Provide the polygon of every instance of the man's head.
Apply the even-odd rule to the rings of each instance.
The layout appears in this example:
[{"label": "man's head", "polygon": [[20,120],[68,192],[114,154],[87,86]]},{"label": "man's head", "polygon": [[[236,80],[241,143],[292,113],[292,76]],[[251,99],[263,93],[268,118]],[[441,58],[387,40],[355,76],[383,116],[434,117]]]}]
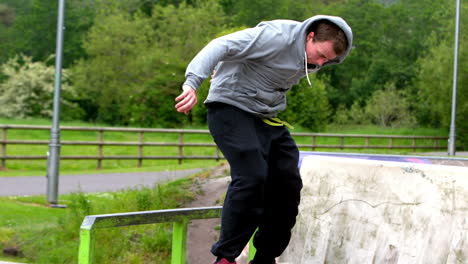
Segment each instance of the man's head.
[{"label": "man's head", "polygon": [[315,64],[322,65],[332,59],[345,53],[348,47],[348,42],[345,33],[337,26],[333,23],[327,20],[320,20],[313,23],[308,29],[306,39],[306,46],[307,62],[310,64]]}]

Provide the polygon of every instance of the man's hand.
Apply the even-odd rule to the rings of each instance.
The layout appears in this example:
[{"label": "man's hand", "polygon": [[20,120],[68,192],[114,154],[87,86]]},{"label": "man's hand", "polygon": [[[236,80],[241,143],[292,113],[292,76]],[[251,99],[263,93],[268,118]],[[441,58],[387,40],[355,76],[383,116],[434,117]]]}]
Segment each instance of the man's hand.
[{"label": "man's hand", "polygon": [[179,96],[175,98],[175,101],[178,102],[175,106],[178,112],[182,112],[186,114],[186,116],[195,105],[196,105],[197,101],[196,91],[188,85],[185,85],[182,87],[183,91]]}]

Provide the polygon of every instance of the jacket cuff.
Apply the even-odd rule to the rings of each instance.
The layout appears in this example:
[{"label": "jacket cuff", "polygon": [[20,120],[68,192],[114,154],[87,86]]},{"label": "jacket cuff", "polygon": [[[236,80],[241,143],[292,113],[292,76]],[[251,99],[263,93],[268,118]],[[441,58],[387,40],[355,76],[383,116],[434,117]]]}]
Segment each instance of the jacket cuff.
[{"label": "jacket cuff", "polygon": [[190,74],[186,76],[186,82],[185,80],[184,85],[187,85],[194,89],[196,91],[203,81],[203,79],[199,77],[192,74]]}]

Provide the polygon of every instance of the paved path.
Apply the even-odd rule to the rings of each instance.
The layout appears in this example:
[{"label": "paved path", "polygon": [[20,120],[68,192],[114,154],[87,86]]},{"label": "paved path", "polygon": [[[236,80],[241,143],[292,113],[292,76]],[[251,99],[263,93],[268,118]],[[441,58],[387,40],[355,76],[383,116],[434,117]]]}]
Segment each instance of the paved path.
[{"label": "paved path", "polygon": [[[203,169],[189,169],[191,170],[177,171],[147,172],[131,173],[115,173],[97,174],[75,175],[63,175],[59,177],[59,194],[63,194],[81,191],[84,192],[99,192],[116,191],[133,187],[146,186],[151,187],[156,183],[183,178],[201,171]],[[46,195],[47,191],[47,178],[43,176],[33,176],[29,177],[0,177],[0,196],[40,195]]]},{"label": "paved path", "polygon": [[[448,156],[448,151],[444,152],[425,152],[422,154],[427,155],[437,156],[448,157],[454,157],[452,156]],[[464,157],[468,157],[468,151],[459,151],[455,152],[455,157],[459,157],[463,158]]]}]

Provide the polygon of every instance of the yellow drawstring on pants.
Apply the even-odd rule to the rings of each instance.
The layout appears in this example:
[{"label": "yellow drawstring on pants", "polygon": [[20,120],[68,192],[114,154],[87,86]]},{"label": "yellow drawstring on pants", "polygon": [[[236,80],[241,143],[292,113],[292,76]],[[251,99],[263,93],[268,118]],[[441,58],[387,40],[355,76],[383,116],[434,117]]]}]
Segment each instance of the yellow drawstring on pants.
[{"label": "yellow drawstring on pants", "polygon": [[267,124],[273,126],[285,126],[290,129],[294,129],[294,127],[287,122],[275,117],[273,118],[262,118],[262,122],[263,121]]}]

